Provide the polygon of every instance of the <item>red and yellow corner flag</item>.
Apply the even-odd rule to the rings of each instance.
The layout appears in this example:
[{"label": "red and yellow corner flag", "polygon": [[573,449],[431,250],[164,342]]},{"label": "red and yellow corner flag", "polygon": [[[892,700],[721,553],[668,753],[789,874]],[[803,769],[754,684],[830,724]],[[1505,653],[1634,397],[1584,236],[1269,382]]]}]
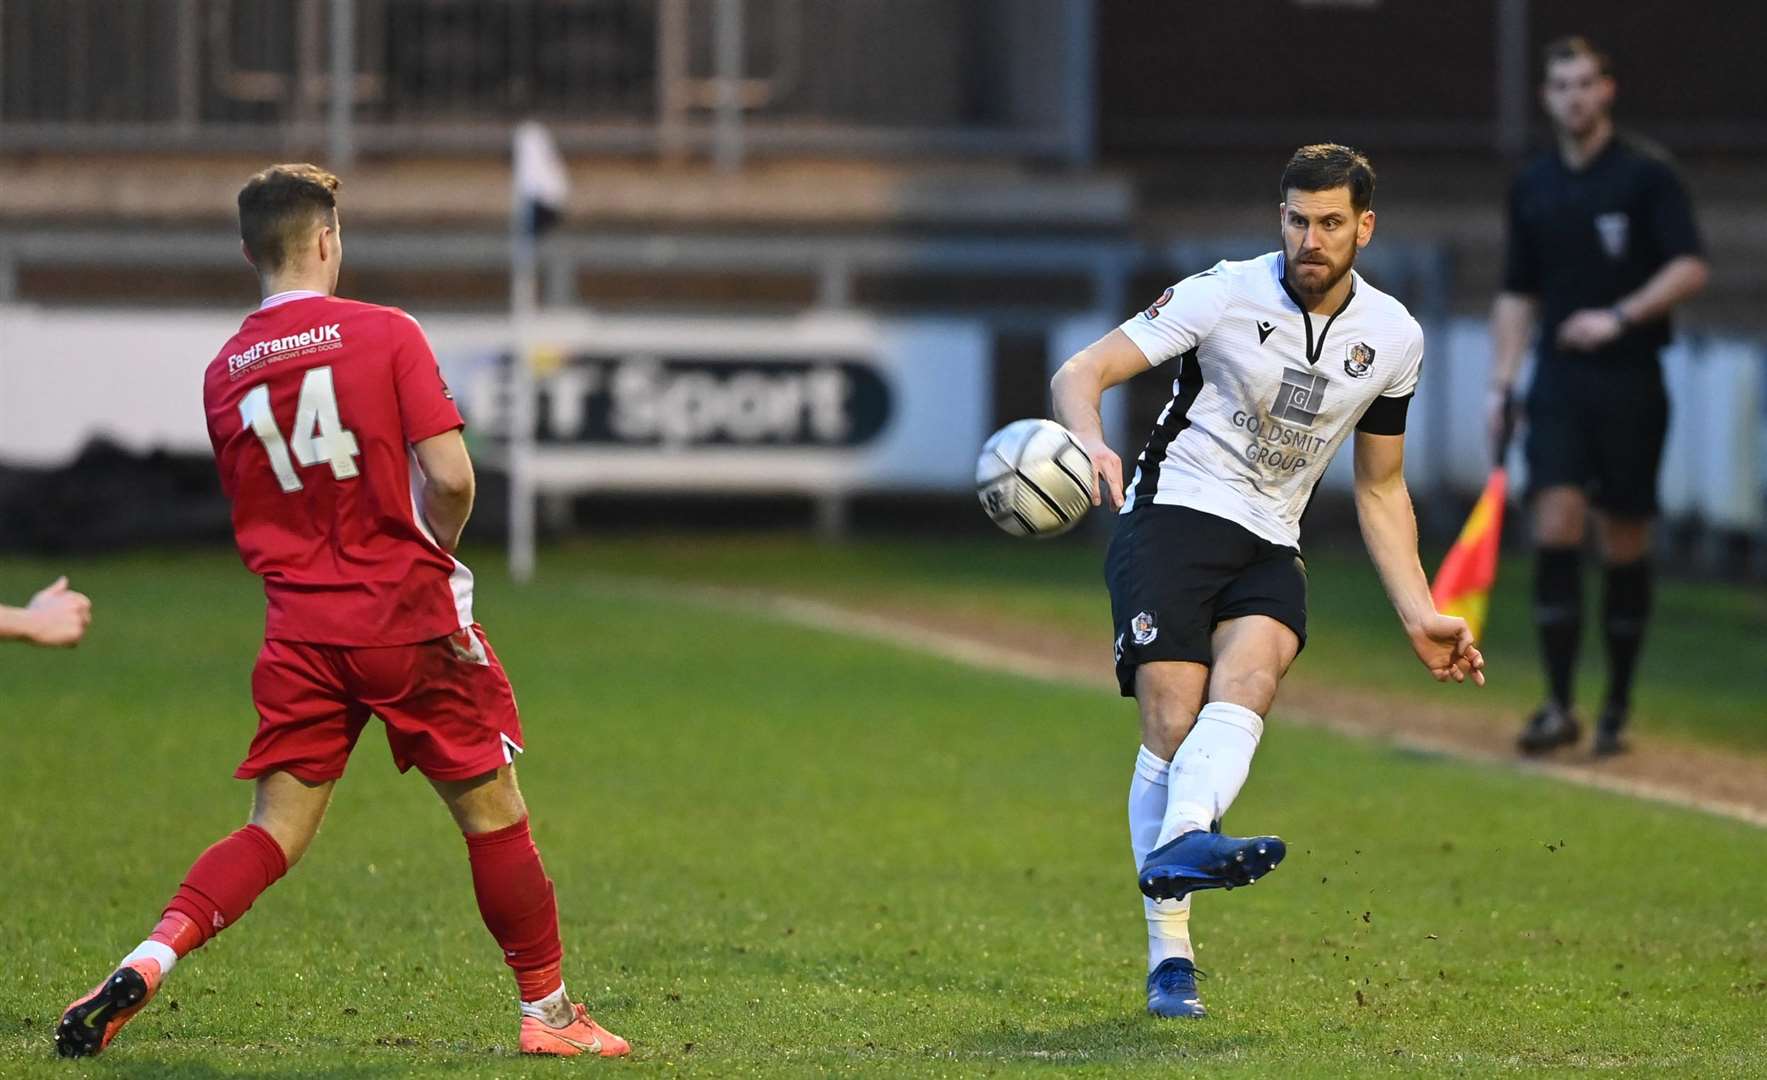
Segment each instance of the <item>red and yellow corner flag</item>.
[{"label": "red and yellow corner flag", "polygon": [[1465,618],[1475,638],[1481,639],[1488,608],[1489,594],[1496,577],[1501,530],[1506,498],[1506,470],[1500,467],[1494,470],[1455,542],[1443,560],[1431,589],[1432,597],[1438,612]]}]

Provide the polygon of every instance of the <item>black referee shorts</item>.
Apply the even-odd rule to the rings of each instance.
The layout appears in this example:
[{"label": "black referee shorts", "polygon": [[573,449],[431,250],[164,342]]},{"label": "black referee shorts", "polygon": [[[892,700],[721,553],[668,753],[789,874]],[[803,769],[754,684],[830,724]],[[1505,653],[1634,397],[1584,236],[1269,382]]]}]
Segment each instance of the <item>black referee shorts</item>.
[{"label": "black referee shorts", "polygon": [[1572,486],[1586,490],[1592,505],[1619,518],[1651,518],[1658,512],[1658,480],[1668,420],[1668,403],[1659,364],[1555,358],[1539,365],[1527,396],[1526,415],[1528,427],[1525,448],[1530,494],[1555,486]]},{"label": "black referee shorts", "polygon": [[1269,542],[1231,521],[1186,507],[1150,504],[1120,516],[1106,556],[1105,575],[1111,599],[1117,677],[1122,696],[1134,697],[1136,667],[1152,661],[1188,661],[1208,665],[1213,661],[1211,635],[1217,623],[1248,615],[1266,615],[1293,629],[1304,649],[1306,638],[1306,572],[1298,550]]}]

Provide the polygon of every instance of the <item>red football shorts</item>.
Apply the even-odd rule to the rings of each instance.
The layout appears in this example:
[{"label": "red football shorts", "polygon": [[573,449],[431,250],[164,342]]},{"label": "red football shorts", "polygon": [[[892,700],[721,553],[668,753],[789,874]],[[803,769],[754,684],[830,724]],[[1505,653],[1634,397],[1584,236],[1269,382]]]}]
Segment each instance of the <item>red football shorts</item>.
[{"label": "red football shorts", "polygon": [[381,647],[346,647],[267,639],[252,674],[252,691],[261,722],[236,777],[249,780],[279,769],[311,783],[333,780],[343,775],[348,757],[371,714],[382,719],[395,763],[402,773],[415,766],[431,780],[460,780],[489,772],[511,761],[524,744],[515,701],[507,676],[478,624],[447,637],[412,645]]}]

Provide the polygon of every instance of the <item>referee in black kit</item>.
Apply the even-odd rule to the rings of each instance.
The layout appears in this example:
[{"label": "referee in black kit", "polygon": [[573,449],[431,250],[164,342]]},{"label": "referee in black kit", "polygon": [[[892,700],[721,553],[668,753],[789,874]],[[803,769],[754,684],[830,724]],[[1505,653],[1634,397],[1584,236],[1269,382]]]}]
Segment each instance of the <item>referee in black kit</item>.
[{"label": "referee in black kit", "polygon": [[1651,605],[1650,526],[1657,509],[1657,482],[1668,412],[1659,355],[1670,339],[1670,312],[1705,286],[1708,274],[1687,194],[1663,152],[1615,131],[1610,115],[1616,87],[1607,57],[1584,38],[1553,41],[1545,50],[1542,101],[1554,129],[1556,147],[1528,163],[1510,188],[1507,249],[1502,288],[1490,315],[1494,357],[1491,427],[1497,454],[1514,413],[1516,375],[1537,319],[1540,331],[1534,374],[1525,399],[1527,473],[1536,548],[1535,615],[1550,695],[1519,735],[1520,750],[1535,754],[1577,742],[1581,729],[1572,712],[1572,691],[1583,616],[1580,556],[1591,506],[1604,567],[1601,614],[1610,676],[1593,746],[1597,756],[1620,752],[1636,663]]}]

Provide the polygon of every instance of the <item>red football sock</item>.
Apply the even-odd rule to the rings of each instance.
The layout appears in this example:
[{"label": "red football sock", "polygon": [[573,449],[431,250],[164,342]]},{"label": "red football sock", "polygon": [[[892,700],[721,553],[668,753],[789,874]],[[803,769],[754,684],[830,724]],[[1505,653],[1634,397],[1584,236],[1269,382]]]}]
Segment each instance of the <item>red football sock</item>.
[{"label": "red football sock", "polygon": [[502,948],[507,964],[513,969],[522,1001],[536,1001],[560,989],[562,953],[554,891],[530,834],[526,817],[502,830],[465,835],[476,897],[484,924]]},{"label": "red football sock", "polygon": [[246,914],[257,897],[287,871],[286,856],[271,834],[257,825],[248,825],[210,846],[193,864],[179,890],[172,898],[150,939],[166,944],[182,957]]}]

